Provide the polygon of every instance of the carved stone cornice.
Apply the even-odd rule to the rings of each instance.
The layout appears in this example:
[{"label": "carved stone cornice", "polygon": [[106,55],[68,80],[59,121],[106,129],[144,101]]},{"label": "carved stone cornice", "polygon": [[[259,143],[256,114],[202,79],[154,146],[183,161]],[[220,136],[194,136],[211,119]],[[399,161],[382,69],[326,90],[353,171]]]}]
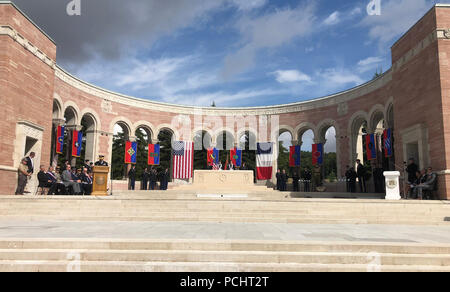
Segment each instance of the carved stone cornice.
[{"label": "carved stone cornice", "polygon": [[324,107],[337,106],[341,105],[340,112],[345,113],[346,102],[355,99],[372,92],[384,86],[392,80],[391,71],[388,71],[379,78],[349,90],[325,97],[313,100],[283,105],[259,107],[235,108],[221,108],[201,107],[185,106],[165,103],[141,99],[117,93],[101,88],[83,81],[73,76],[56,65],[55,76],[65,83],[83,92],[99,98],[103,100],[103,104],[108,105],[107,112],[112,112],[115,103],[121,104],[142,109],[179,114],[190,115],[236,116],[248,116],[277,115],[281,114],[301,112]]},{"label": "carved stone cornice", "polygon": [[56,65],[56,62],[49,57],[44,53],[36,46],[29,41],[19,33],[12,27],[8,25],[0,25],[0,35],[5,35],[11,37],[12,39],[34,55],[43,62],[53,69],[55,69]]},{"label": "carved stone cornice", "polygon": [[404,65],[412,59],[418,55],[427,48],[433,43],[440,39],[446,40],[450,39],[450,28],[438,28],[428,35],[422,40],[414,47],[408,51],[400,58],[394,63],[392,67],[392,71],[396,72]]}]

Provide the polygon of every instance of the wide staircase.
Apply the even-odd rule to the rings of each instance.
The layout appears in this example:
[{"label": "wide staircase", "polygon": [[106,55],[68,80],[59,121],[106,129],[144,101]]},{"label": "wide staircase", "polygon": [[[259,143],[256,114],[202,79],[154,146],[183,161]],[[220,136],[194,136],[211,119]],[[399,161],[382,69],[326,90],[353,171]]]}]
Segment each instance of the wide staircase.
[{"label": "wide staircase", "polygon": [[[69,224],[81,224],[91,239],[69,238],[50,239],[44,227],[32,232],[17,233],[5,230],[3,240],[0,229],[0,271],[125,271],[242,272],[355,271],[429,271],[450,272],[450,245],[441,232],[448,232],[450,224],[450,203],[442,201],[390,201],[363,199],[316,199],[294,198],[288,193],[270,192],[249,192],[245,196],[229,193],[200,195],[196,192],[130,192],[124,191],[108,197],[42,196],[28,196],[22,197],[0,196],[0,221],[5,222],[1,227],[13,230],[38,228],[39,222],[48,222],[48,227]],[[117,240],[96,238],[93,227],[102,223],[114,226],[115,222],[125,224],[140,224],[145,228],[151,228],[152,222],[168,223],[173,222],[187,223],[187,228],[194,223],[214,225],[229,224],[265,223],[276,229],[276,223],[329,224],[338,230],[341,224],[378,224],[415,226],[425,232],[425,238],[432,237],[438,240],[428,241],[388,240],[378,240],[364,239],[365,231],[361,231],[358,241],[335,239],[325,240],[335,235],[320,234],[325,241],[277,241],[265,240],[264,233],[255,241],[215,239],[200,239],[194,234],[189,240],[167,239],[131,239],[127,237],[128,232],[121,233]],[[436,228],[433,234],[428,235],[427,226]],[[408,235],[414,240],[414,229]],[[302,224],[293,229],[301,231]],[[24,239],[23,235],[34,237]]]},{"label": "wide staircase", "polygon": [[275,192],[250,193],[243,197],[239,195],[227,194],[208,195],[200,196],[196,193],[160,192],[122,192],[114,196],[102,197],[41,196],[27,197],[0,196],[0,218],[5,219],[46,220],[95,221],[190,221],[198,222],[287,223],[342,224],[342,223],[361,224],[450,225],[450,203],[441,201],[397,201],[393,202],[381,200],[347,199],[315,199],[293,198],[283,193]]},{"label": "wide staircase", "polygon": [[31,272],[80,272],[204,272],[297,272],[304,271],[327,272],[395,272],[403,271],[417,272],[450,272],[450,245],[414,244],[347,243],[343,242],[323,243],[314,242],[238,241],[127,240],[45,239],[40,240],[26,239],[0,239],[0,272],[26,271]]}]

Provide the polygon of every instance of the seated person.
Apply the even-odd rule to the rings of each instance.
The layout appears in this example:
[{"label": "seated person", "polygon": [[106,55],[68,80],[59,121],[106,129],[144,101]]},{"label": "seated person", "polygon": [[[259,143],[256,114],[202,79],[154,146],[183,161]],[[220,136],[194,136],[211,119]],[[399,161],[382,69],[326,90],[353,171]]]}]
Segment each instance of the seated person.
[{"label": "seated person", "polygon": [[92,194],[93,182],[91,175],[88,173],[88,169],[86,168],[84,168],[81,177],[83,193],[86,195],[90,195]]},{"label": "seated person", "polygon": [[[49,180],[51,180],[54,185],[54,188],[49,190],[49,195],[61,194],[64,190],[65,188],[61,181],[60,176],[59,174],[55,173],[54,169],[53,167],[49,167],[47,174]],[[59,170],[59,166],[57,169]]]},{"label": "seated person", "polygon": [[423,199],[423,192],[426,191],[434,191],[434,190],[436,186],[437,178],[437,174],[433,172],[431,167],[429,167],[427,172],[426,181],[420,184],[416,187],[417,191],[418,199],[421,200]]},{"label": "seated person", "polygon": [[38,177],[39,185],[38,187],[43,188],[48,188],[49,190],[49,194],[53,192],[54,192],[55,184],[48,176],[44,166],[42,164],[40,167],[40,170],[37,176]]},{"label": "seated person", "polygon": [[72,173],[70,165],[67,165],[65,170],[62,174],[61,178],[63,183],[66,188],[72,187],[73,191],[75,195],[79,195],[82,194],[81,185],[81,180],[79,179]]}]

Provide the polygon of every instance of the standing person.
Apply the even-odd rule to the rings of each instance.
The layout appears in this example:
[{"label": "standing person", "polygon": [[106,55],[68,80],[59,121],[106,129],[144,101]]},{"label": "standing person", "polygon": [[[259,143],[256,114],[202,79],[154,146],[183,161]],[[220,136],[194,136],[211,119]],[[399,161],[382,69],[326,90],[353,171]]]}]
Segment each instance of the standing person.
[{"label": "standing person", "polygon": [[157,178],[157,174],[155,169],[153,167],[150,171],[150,188],[148,189],[153,190],[155,190],[156,186]]},{"label": "standing person", "polygon": [[[28,173],[30,173],[30,176],[28,176],[28,180],[31,180],[34,173],[34,164],[35,152],[31,152],[27,158],[26,156],[27,163]],[[29,187],[33,187],[32,186],[28,185],[30,186],[23,192],[25,193],[29,193],[33,191],[35,190],[28,190]]]},{"label": "standing person", "polygon": [[410,158],[407,166],[406,171],[408,175],[408,182],[409,184],[413,184],[416,179],[416,173],[419,169],[417,165],[415,164],[415,160],[412,158]]},{"label": "standing person", "polygon": [[28,157],[25,158],[27,162],[27,164],[26,164],[28,168],[28,173],[33,174],[34,172],[34,164],[35,152],[31,152]]},{"label": "standing person", "polygon": [[348,173],[349,187],[349,191],[352,193],[356,193],[356,184],[357,174],[354,168],[353,167],[349,169]]},{"label": "standing person", "polygon": [[357,177],[359,182],[360,192],[362,193],[366,193],[367,191],[366,186],[366,182],[365,178],[366,172],[364,165],[361,164],[361,160],[358,159],[356,162],[357,162]]},{"label": "standing person", "polygon": [[28,162],[27,158],[23,158],[18,168],[18,183],[17,188],[15,192],[15,195],[24,195],[24,192],[28,179],[31,175],[32,174],[28,172]]},{"label": "standing person", "polygon": [[63,183],[66,188],[72,187],[74,194],[77,195],[81,194],[82,192],[80,184],[81,184],[81,180],[76,179],[76,178],[71,171],[71,166],[67,164],[65,172],[64,170],[61,177]]},{"label": "standing person", "polygon": [[276,175],[276,189],[279,191],[281,191],[281,171],[282,170],[278,169]]},{"label": "standing person", "polygon": [[136,169],[135,165],[132,165],[130,171],[128,173],[129,182],[128,186],[128,190],[135,190],[136,171]]},{"label": "standing person", "polygon": [[348,164],[346,167],[345,177],[346,179],[346,189],[347,193],[350,193],[351,192],[350,187],[350,180],[351,174],[350,167]]},{"label": "standing person", "polygon": [[298,169],[294,169],[293,180],[293,191],[295,192],[299,192],[299,177],[298,173],[299,173]]},{"label": "standing person", "polygon": [[168,183],[170,179],[170,176],[169,171],[167,168],[161,175],[161,180],[160,178],[161,186],[161,190],[167,190],[168,188]]},{"label": "standing person", "polygon": [[141,190],[146,190],[148,189],[148,185],[149,175],[148,168],[145,168],[143,174],[142,173],[141,184]]},{"label": "standing person", "polygon": [[287,190],[287,185],[288,175],[286,174],[286,170],[283,169],[282,173],[281,174],[281,191],[284,192]]},{"label": "standing person", "polygon": [[305,167],[302,173],[302,177],[304,185],[304,192],[310,192],[310,183],[311,185],[312,174],[310,170],[306,167]]}]

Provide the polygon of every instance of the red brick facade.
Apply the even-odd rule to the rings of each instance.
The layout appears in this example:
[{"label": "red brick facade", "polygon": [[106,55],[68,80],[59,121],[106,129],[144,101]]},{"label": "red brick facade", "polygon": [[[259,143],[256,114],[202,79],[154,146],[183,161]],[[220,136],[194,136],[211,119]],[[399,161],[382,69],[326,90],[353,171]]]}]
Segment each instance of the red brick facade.
[{"label": "red brick facade", "polygon": [[[224,125],[220,129],[204,125],[213,138],[218,131],[226,129],[226,116],[267,117],[279,117],[280,131],[289,131],[295,141],[301,140],[302,133],[309,129],[314,130],[316,142],[323,142],[326,129],[333,125],[337,132],[338,175],[342,177],[346,165],[353,164],[356,157],[358,131],[362,122],[367,121],[369,131],[374,132],[380,119],[385,119],[385,127],[394,128],[396,167],[400,171],[404,161],[411,155],[416,155],[422,167],[432,166],[439,174],[439,193],[442,199],[450,199],[450,66],[450,8],[443,6],[435,6],[392,47],[393,68],[376,80],[347,91],[321,99],[296,104],[267,107],[235,109],[205,108],[202,113],[208,118],[220,118]],[[62,119],[66,110],[73,112],[74,119],[67,121],[69,126],[79,126],[84,115],[89,115],[95,124],[92,134],[90,158],[95,159],[98,154],[104,154],[108,158],[111,154],[113,128],[116,123],[124,125],[132,136],[136,129],[142,126],[149,130],[155,140],[160,130],[167,128],[177,132],[171,125],[174,118],[180,115],[189,116],[193,122],[199,110],[190,107],[162,104],[128,97],[101,89],[77,79],[53,64],[56,57],[56,46],[47,36],[11,4],[1,4],[0,9],[0,112],[2,119],[0,131],[0,194],[12,194],[14,187],[9,182],[14,180],[19,157],[23,154],[12,141],[20,142],[18,134],[29,137],[19,129],[37,128],[33,135],[42,135],[42,142],[39,149],[39,160],[44,164],[50,164],[52,123]],[[235,125],[229,130],[239,140],[238,134],[242,129]],[[191,124],[189,132],[191,136],[198,130],[200,125]],[[54,102],[59,109],[52,111]]]}]

